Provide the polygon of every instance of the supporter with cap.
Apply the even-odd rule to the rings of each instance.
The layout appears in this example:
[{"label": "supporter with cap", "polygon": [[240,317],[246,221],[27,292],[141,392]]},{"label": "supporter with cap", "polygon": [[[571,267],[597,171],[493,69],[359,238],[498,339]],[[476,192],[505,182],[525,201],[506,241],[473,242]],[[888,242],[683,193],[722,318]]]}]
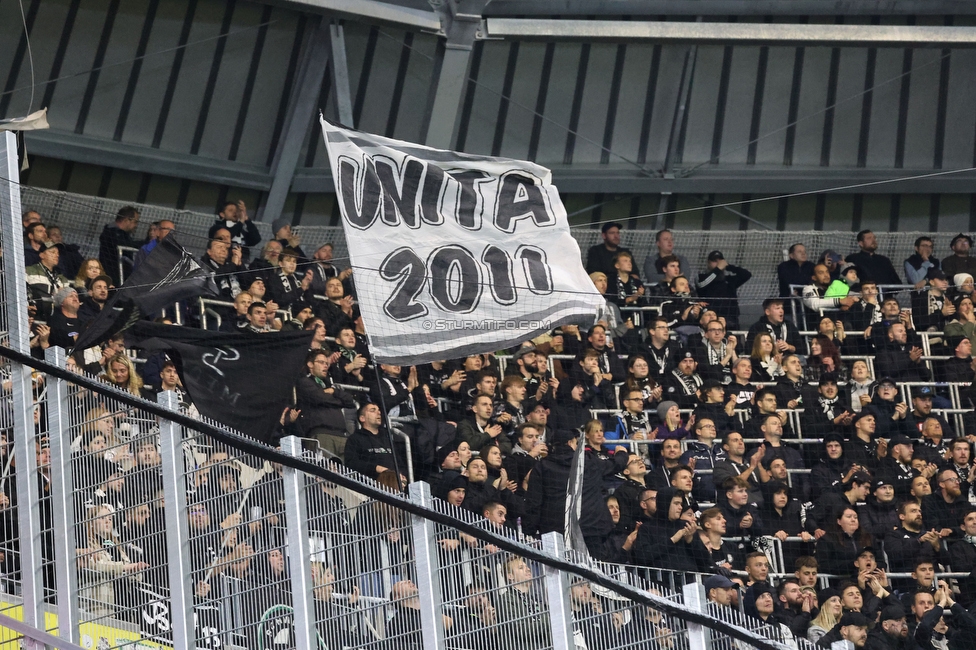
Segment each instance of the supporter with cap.
[{"label": "supporter with cap", "polygon": [[564,531],[565,501],[570,469],[578,442],[578,432],[566,429],[557,429],[548,442],[550,450],[547,456],[541,459],[529,476],[525,499],[527,513],[523,519],[523,529],[526,534],[539,535],[552,531]]},{"label": "supporter with cap", "polygon": [[906,611],[899,605],[890,605],[882,609],[878,624],[869,632],[865,649],[870,650],[919,650],[921,646],[919,646],[913,637],[909,636],[909,630],[906,620]]},{"label": "supporter with cap", "polygon": [[79,316],[79,310],[80,304],[77,292],[68,285],[58,290],[53,297],[54,311],[47,320],[47,324],[50,329],[49,341],[51,345],[55,345],[67,349],[73,348],[76,339],[81,330],[81,320]]},{"label": "supporter with cap", "polygon": [[39,254],[40,262],[26,268],[26,281],[31,298],[38,304],[38,318],[44,320],[52,313],[51,300],[60,289],[71,286],[70,280],[58,271],[59,252],[56,246],[50,241],[45,241],[40,246]]},{"label": "supporter with cap", "polygon": [[867,498],[865,506],[859,510],[861,525],[871,536],[873,547],[882,548],[884,538],[900,525],[895,498],[894,486],[884,477],[873,480],[871,493]]},{"label": "supporter with cap", "polygon": [[914,248],[915,252],[904,261],[904,267],[906,283],[914,285],[915,289],[920,289],[926,285],[926,274],[931,269],[941,269],[941,261],[933,256],[934,243],[931,237],[921,236],[914,241]]},{"label": "supporter with cap", "polygon": [[837,383],[837,376],[833,373],[823,373],[819,379],[817,400],[806,408],[802,417],[802,429],[805,437],[816,437],[821,438],[830,432],[844,430],[849,426],[855,413],[850,407],[839,395]]},{"label": "supporter with cap", "polygon": [[622,225],[616,222],[606,222],[601,229],[602,242],[589,248],[587,254],[586,273],[602,272],[609,278],[615,274],[614,257],[621,252],[629,252],[628,248],[620,246],[620,232]]},{"label": "supporter with cap", "polygon": [[933,268],[928,271],[926,275],[929,287],[911,292],[912,319],[917,329],[921,331],[942,331],[948,318],[954,315],[956,309],[951,301],[947,299],[946,292],[949,287],[949,283],[945,273],[940,269]]},{"label": "supporter with cap", "polygon": [[[972,342],[964,336],[948,336],[946,340],[946,349],[953,355],[947,360],[935,362],[935,380],[942,382],[957,382],[972,385],[976,374],[972,352]],[[967,388],[960,387],[961,392],[966,392]]]},{"label": "supporter with cap", "polygon": [[767,298],[763,303],[764,315],[750,327],[747,336],[745,349],[752,349],[754,339],[761,332],[769,333],[774,338],[774,346],[777,351],[784,354],[789,353],[794,353],[802,346],[802,339],[795,325],[785,320],[785,312],[782,299],[776,298]]},{"label": "supporter with cap", "polygon": [[851,292],[859,283],[857,268],[852,262],[846,262],[840,265],[838,278],[833,280],[824,293],[826,299],[840,299],[849,297]]},{"label": "supporter with cap", "polygon": [[879,462],[888,452],[888,446],[884,439],[875,437],[875,432],[877,425],[877,417],[874,413],[874,409],[867,407],[850,420],[854,427],[854,434],[844,448],[844,454],[848,460],[857,465],[871,469],[877,468]]},{"label": "supporter with cap", "polygon": [[920,473],[912,467],[912,460],[914,453],[914,444],[912,440],[903,434],[896,434],[889,439],[887,446],[887,454],[885,458],[881,459],[877,466],[877,474],[885,480],[889,485],[893,486],[895,494],[899,499],[907,498],[911,488],[911,481]]},{"label": "supporter with cap", "polygon": [[879,375],[888,376],[900,381],[921,382],[928,381],[931,376],[922,359],[923,350],[919,347],[909,343],[908,333],[904,324],[900,322],[890,324],[887,333],[887,343],[877,354],[875,360],[875,367]]},{"label": "supporter with cap", "polygon": [[843,607],[840,594],[837,590],[829,587],[817,592],[817,600],[819,604],[819,611],[808,628],[806,637],[809,642],[816,643],[828,632],[834,628],[840,620],[843,614]]},{"label": "supporter with cap", "polygon": [[712,605],[731,608],[737,596],[736,592],[740,586],[724,575],[720,574],[714,574],[704,579],[703,585],[708,603]]},{"label": "supporter with cap", "polygon": [[878,244],[875,234],[869,230],[862,230],[857,235],[857,241],[860,251],[847,256],[846,261],[855,264],[863,271],[863,275],[881,285],[901,285],[901,279],[896,272],[889,257],[876,253]]},{"label": "supporter with cap", "polygon": [[725,318],[727,326],[731,329],[739,329],[739,307],[737,293],[737,289],[750,280],[752,276],[751,272],[741,267],[729,264],[721,251],[715,250],[708,253],[706,270],[699,274],[697,278],[697,288],[699,297],[708,299],[718,316]]},{"label": "supporter with cap", "polygon": [[944,435],[951,438],[955,436],[954,430],[945,418],[932,411],[936,397],[933,388],[929,386],[912,387],[912,411],[906,416],[906,425],[909,435],[913,437],[921,435],[926,418],[934,417],[939,421]]},{"label": "supporter with cap", "polygon": [[875,386],[869,403],[861,409],[868,409],[876,414],[876,436],[882,438],[888,438],[900,434],[907,434],[908,405],[900,400],[900,392],[896,381],[890,377],[883,377]]},{"label": "supporter with cap", "polygon": [[299,263],[304,267],[308,261],[308,257],[302,249],[300,245],[300,236],[292,231],[290,218],[282,216],[272,222],[271,227],[273,235],[273,239],[279,242],[285,249],[290,248],[294,250],[298,256]]},{"label": "supporter with cap", "polygon": [[804,244],[799,242],[791,245],[788,251],[788,259],[779,264],[776,271],[779,284],[779,297],[786,297],[799,295],[800,290],[791,290],[790,285],[805,285],[814,274],[814,264],[807,259],[807,251]]},{"label": "supporter with cap", "polygon": [[971,257],[970,253],[972,246],[972,239],[968,234],[960,233],[951,239],[950,248],[953,254],[944,258],[941,264],[942,269],[947,276],[954,276],[960,273],[967,273],[976,276],[976,258]]},{"label": "supporter with cap", "polygon": [[675,401],[679,407],[689,409],[697,406],[699,399],[698,392],[705,380],[697,372],[698,365],[691,351],[684,351],[677,365],[664,379],[662,383],[664,387],[663,398],[668,401]]},{"label": "supporter with cap", "polygon": [[643,263],[644,278],[645,283],[660,282],[664,276],[664,259],[672,256],[676,258],[680,265],[680,271],[688,277],[697,277],[696,271],[686,258],[674,252],[674,240],[672,231],[665,229],[657,232],[655,236],[657,255],[652,251],[648,253]]}]

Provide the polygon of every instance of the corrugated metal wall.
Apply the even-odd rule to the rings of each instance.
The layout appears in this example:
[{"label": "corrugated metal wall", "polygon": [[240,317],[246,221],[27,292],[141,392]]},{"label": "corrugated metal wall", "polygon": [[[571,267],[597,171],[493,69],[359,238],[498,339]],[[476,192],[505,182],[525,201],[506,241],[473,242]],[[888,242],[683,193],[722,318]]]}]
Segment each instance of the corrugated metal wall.
[{"label": "corrugated metal wall", "polygon": [[[34,107],[48,106],[55,131],[267,170],[275,150],[310,19],[292,10],[240,0],[24,0],[37,80]],[[976,50],[699,46],[685,129],[676,149],[677,167],[740,170],[846,168],[928,170],[972,167],[976,158]],[[456,131],[459,150],[532,159],[557,168],[568,166],[598,175],[618,170],[657,169],[663,161],[687,45],[488,41],[476,44]],[[431,35],[348,22],[344,23],[354,115],[357,128],[411,141],[421,140],[437,38]],[[758,203],[737,209],[775,228],[973,228],[974,210],[970,195],[845,194]],[[115,168],[38,157],[24,179],[32,185],[207,211],[229,195],[257,204],[260,192]],[[0,117],[25,113],[30,96],[30,72],[17,1],[0,0]],[[574,195],[565,195],[570,212],[601,204],[576,216],[581,221],[657,212],[660,196]],[[329,223],[335,215],[329,194],[292,195],[286,208],[302,224]],[[669,216],[678,227],[737,228],[746,221],[719,208]],[[311,170],[328,166],[312,118],[300,165]],[[699,197],[672,197],[673,208],[701,207]],[[918,24],[952,24],[952,19],[926,18]],[[909,17],[884,19],[899,24],[916,22]],[[319,105],[328,107],[328,82]],[[703,197],[718,202],[742,197]]]}]

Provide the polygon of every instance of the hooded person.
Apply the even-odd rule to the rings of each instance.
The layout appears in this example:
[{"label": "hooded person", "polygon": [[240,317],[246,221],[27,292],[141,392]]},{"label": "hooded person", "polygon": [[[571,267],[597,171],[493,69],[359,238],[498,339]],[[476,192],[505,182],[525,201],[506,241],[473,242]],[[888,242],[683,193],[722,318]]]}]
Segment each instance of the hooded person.
[{"label": "hooded person", "polygon": [[850,641],[855,648],[863,648],[867,639],[867,629],[871,624],[870,619],[859,612],[848,612],[843,615],[838,623],[818,641],[817,646],[821,648],[831,648],[832,644],[839,641]]},{"label": "hooded person", "polygon": [[837,490],[844,483],[851,468],[851,463],[844,457],[844,437],[838,433],[829,433],[824,436],[821,445],[820,461],[811,469],[810,482],[811,493],[818,496],[829,490]]},{"label": "hooded person", "polygon": [[695,572],[699,569],[692,552],[692,542],[698,533],[693,511],[685,505],[683,494],[672,487],[658,489],[656,497],[656,511],[652,518],[639,529],[633,551],[635,563],[640,566],[663,568],[679,571]]}]

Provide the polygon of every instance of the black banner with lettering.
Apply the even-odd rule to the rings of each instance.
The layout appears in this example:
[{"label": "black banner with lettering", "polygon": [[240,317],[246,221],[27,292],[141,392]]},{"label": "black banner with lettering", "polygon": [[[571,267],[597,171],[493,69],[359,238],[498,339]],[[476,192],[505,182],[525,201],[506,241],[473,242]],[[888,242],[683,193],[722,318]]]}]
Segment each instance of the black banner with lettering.
[{"label": "black banner with lettering", "polygon": [[308,331],[253,334],[239,333],[219,333],[176,326],[137,322],[127,333],[127,345],[148,350],[166,350],[171,352],[179,374],[194,404],[201,414],[263,442],[268,442],[285,406],[291,403],[293,386],[305,370],[304,362],[314,333]]}]

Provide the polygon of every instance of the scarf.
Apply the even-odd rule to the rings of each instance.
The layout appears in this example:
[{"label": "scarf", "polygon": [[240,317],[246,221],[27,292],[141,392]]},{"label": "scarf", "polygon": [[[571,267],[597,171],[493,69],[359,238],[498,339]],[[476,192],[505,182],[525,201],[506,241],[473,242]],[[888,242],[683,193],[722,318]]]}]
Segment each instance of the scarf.
[{"label": "scarf", "polygon": [[964,540],[974,546],[976,546],[976,536],[968,535],[964,535]]},{"label": "scarf", "polygon": [[685,375],[677,369],[672,370],[672,374],[679,382],[682,386],[685,392],[685,395],[691,395],[696,393],[698,389],[704,382],[698,374],[693,374],[689,376]]},{"label": "scarf", "polygon": [[717,349],[710,343],[706,344],[707,360],[709,365],[720,365],[726,354],[727,348],[727,343],[723,340]]},{"label": "scarf", "polygon": [[[663,375],[671,353],[671,347],[666,343],[660,355],[656,349],[652,344],[648,346],[655,363],[657,366],[659,375]],[[645,399],[648,397],[645,394]]]},{"label": "scarf", "polygon": [[820,402],[822,408],[824,413],[829,419],[833,420],[835,417],[834,413],[834,409],[838,401],[839,397],[836,397],[832,399],[828,399],[821,396],[818,401]]}]

